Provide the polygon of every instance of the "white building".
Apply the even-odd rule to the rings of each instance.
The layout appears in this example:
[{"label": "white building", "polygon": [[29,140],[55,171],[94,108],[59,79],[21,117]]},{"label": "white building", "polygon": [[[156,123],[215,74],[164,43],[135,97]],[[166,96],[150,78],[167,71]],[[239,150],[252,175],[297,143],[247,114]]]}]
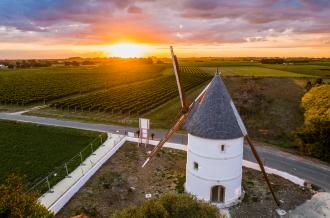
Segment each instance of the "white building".
[{"label": "white building", "polygon": [[7,69],[8,67],[6,65],[0,64],[0,69]]},{"label": "white building", "polygon": [[185,127],[188,133],[187,161],[185,190],[199,199],[214,203],[219,207],[227,207],[236,203],[240,198],[242,194],[241,184],[242,176],[243,145],[244,137],[246,131],[242,122],[223,82],[219,74],[215,76],[200,99],[194,103],[188,117]]}]

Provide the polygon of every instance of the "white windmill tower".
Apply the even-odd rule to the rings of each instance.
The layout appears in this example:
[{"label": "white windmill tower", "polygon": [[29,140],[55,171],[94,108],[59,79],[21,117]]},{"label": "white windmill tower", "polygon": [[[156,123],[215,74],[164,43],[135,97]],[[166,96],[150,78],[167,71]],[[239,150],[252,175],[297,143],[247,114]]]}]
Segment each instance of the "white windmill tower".
[{"label": "white windmill tower", "polygon": [[232,205],[238,200],[242,193],[241,188],[242,172],[243,150],[244,135],[246,135],[246,131],[242,122],[219,74],[216,74],[200,98],[193,104],[188,116],[185,126],[188,133],[187,162],[186,169],[186,177],[185,190],[194,195],[199,199],[209,201],[218,204],[219,207],[224,207]]},{"label": "white windmill tower", "polygon": [[185,191],[195,196],[199,199],[215,203],[220,207],[227,207],[233,205],[240,197],[242,192],[241,188],[242,172],[243,148],[244,138],[247,140],[258,163],[278,208],[280,205],[276,197],[264,169],[262,162],[255,149],[249,137],[242,121],[218,72],[209,84],[189,107],[186,106],[185,98],[180,79],[180,73],[177,59],[171,46],[172,57],[181,103],[181,111],[175,124],[153,150],[143,165],[142,168],[153,158],[166,142],[173,134],[177,130],[185,123],[185,127],[188,133],[187,159],[186,168],[186,176]]}]

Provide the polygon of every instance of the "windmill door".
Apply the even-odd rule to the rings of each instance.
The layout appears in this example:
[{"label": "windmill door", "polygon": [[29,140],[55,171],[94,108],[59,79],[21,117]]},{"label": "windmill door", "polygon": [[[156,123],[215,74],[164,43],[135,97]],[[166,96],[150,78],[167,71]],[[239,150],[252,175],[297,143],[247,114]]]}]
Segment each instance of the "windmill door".
[{"label": "windmill door", "polygon": [[225,194],[225,187],[219,185],[217,186],[213,186],[211,190],[211,201],[217,203],[222,203],[224,202]]}]

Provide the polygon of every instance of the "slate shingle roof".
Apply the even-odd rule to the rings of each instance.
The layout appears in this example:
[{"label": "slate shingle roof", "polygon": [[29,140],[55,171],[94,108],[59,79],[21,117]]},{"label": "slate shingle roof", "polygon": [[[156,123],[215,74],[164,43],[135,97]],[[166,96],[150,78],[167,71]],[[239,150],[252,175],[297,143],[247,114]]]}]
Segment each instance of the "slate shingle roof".
[{"label": "slate shingle roof", "polygon": [[[244,130],[241,129],[240,124],[244,126],[241,128],[245,128],[243,123],[238,124],[238,119],[241,119],[235,116],[234,107],[230,96],[220,76],[221,75],[216,74],[213,78],[203,96],[200,101],[196,101],[188,115],[188,118],[185,124],[185,129],[191,134],[199,137],[211,139],[233,139],[238,138],[243,136]],[[238,114],[235,115],[240,116]]]}]

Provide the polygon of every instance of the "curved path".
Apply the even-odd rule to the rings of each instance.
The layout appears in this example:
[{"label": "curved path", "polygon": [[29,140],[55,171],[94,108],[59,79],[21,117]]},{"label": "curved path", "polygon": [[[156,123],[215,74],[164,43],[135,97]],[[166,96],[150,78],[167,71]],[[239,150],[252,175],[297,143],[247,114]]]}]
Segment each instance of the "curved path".
[{"label": "curved path", "polygon": [[[259,145],[257,148],[258,152],[264,161],[265,165],[292,174],[308,181],[320,187],[325,191],[330,192],[330,167],[327,165],[316,161],[312,161],[299,156],[284,152],[272,147]],[[0,119],[7,119],[41,124],[75,128],[99,131],[104,131],[122,134],[128,131],[133,132],[137,129],[135,128],[115,125],[101,124],[86,123],[75,121],[59,120],[57,119],[23,115],[20,113],[0,113]],[[187,143],[187,136],[184,134],[175,134],[170,140],[170,142],[185,144]],[[256,162],[248,146],[244,146],[244,159],[251,161]],[[160,138],[165,134],[165,130],[151,130],[155,134],[155,138]]]}]

